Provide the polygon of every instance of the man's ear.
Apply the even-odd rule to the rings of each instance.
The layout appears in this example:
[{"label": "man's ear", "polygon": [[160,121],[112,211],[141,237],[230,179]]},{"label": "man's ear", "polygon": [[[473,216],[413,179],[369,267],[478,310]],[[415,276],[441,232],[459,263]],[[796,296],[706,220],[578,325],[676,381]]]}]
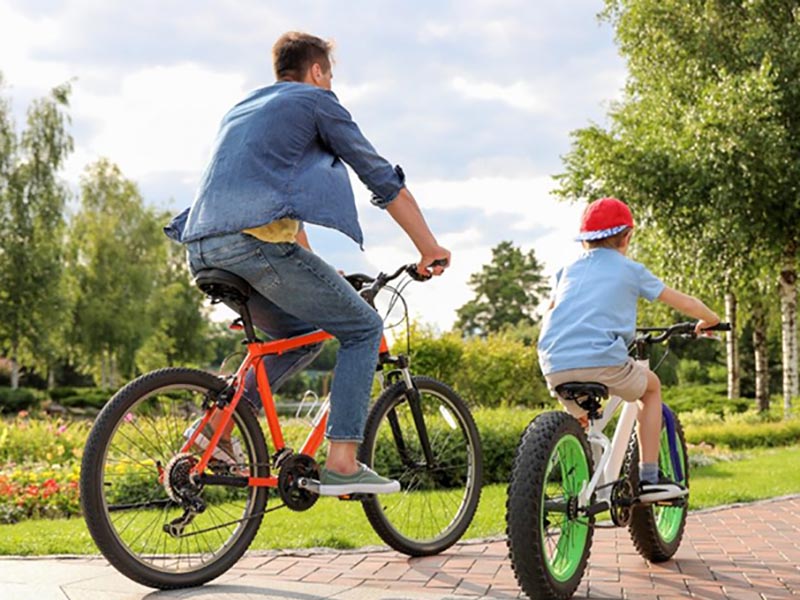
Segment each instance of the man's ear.
[{"label": "man's ear", "polygon": [[310,68],[312,79],[315,83],[321,79],[323,75],[323,71],[321,65],[318,63],[313,63]]}]

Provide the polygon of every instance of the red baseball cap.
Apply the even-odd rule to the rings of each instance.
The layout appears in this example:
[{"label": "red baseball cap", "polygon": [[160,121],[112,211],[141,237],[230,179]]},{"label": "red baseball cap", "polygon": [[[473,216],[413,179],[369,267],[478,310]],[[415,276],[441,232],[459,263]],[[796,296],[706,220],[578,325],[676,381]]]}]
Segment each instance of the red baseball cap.
[{"label": "red baseball cap", "polygon": [[635,227],[632,214],[629,208],[624,202],[612,197],[606,197],[594,201],[587,206],[582,217],[579,236],[575,240],[580,241],[590,241],[602,239],[615,235],[626,229]]}]

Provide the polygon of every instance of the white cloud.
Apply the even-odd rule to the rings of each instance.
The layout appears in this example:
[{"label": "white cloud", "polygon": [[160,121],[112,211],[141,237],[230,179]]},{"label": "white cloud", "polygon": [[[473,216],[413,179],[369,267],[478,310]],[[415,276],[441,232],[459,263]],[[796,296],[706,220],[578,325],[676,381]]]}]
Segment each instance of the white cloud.
[{"label": "white cloud", "polygon": [[509,85],[504,85],[488,81],[471,80],[464,77],[455,77],[449,82],[452,88],[467,98],[486,101],[496,101],[531,113],[542,113],[551,110],[551,105],[539,89],[523,81],[517,81]]},{"label": "white cloud", "polygon": [[[503,239],[509,239],[526,251],[533,249],[538,260],[544,264],[543,274],[550,276],[559,268],[579,255],[582,249],[574,240],[583,206],[558,201],[550,192],[554,185],[550,177],[506,178],[498,177],[451,181],[416,182],[413,192],[423,211],[434,208],[456,211],[472,210],[486,216],[503,215],[508,218],[508,233],[500,239],[491,239],[484,230],[473,228],[437,236],[438,241],[452,252],[452,265],[442,277],[423,284],[413,284],[407,289],[406,298],[412,311],[420,320],[434,324],[442,330],[450,329],[456,318],[455,310],[474,297],[468,285],[469,276],[491,260],[491,248]],[[367,245],[366,258],[375,272],[395,267],[403,260],[413,261],[417,258],[412,245],[397,227],[397,234]],[[357,193],[360,213],[369,210],[367,194]],[[547,232],[533,237],[530,232],[533,227],[543,228]]]},{"label": "white cloud", "polygon": [[245,76],[235,72],[221,73],[193,63],[141,69],[121,76],[119,88],[95,91],[77,82],[73,99],[73,113],[76,119],[84,119],[94,126],[88,138],[79,140],[80,153],[76,153],[73,163],[84,164],[103,155],[119,164],[126,176],[135,179],[165,171],[201,172],[205,165],[221,117],[245,92]]}]

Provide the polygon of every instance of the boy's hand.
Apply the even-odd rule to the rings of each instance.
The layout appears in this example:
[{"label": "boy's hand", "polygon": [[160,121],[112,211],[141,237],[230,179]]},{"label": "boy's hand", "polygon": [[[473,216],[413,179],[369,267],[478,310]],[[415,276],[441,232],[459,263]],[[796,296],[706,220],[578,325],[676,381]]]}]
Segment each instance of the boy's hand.
[{"label": "boy's hand", "polygon": [[695,327],[695,334],[699,336],[702,335],[710,335],[710,333],[704,333],[704,330],[717,324],[721,321],[715,313],[712,319],[708,320],[702,319],[698,321]]}]

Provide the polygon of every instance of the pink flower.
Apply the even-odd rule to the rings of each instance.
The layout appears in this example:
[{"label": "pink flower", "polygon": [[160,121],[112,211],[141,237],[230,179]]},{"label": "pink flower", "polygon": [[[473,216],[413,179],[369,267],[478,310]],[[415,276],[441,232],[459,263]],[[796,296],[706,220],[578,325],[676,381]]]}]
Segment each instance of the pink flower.
[{"label": "pink flower", "polygon": [[25,418],[29,416],[29,411],[25,410],[22,410],[18,412],[18,417],[21,418]]},{"label": "pink flower", "polygon": [[64,424],[57,428],[57,434],[61,434],[65,433],[67,429],[67,425],[65,424]]},{"label": "pink flower", "polygon": [[129,423],[133,421],[134,419],[134,415],[130,412],[125,415],[124,420]]}]

